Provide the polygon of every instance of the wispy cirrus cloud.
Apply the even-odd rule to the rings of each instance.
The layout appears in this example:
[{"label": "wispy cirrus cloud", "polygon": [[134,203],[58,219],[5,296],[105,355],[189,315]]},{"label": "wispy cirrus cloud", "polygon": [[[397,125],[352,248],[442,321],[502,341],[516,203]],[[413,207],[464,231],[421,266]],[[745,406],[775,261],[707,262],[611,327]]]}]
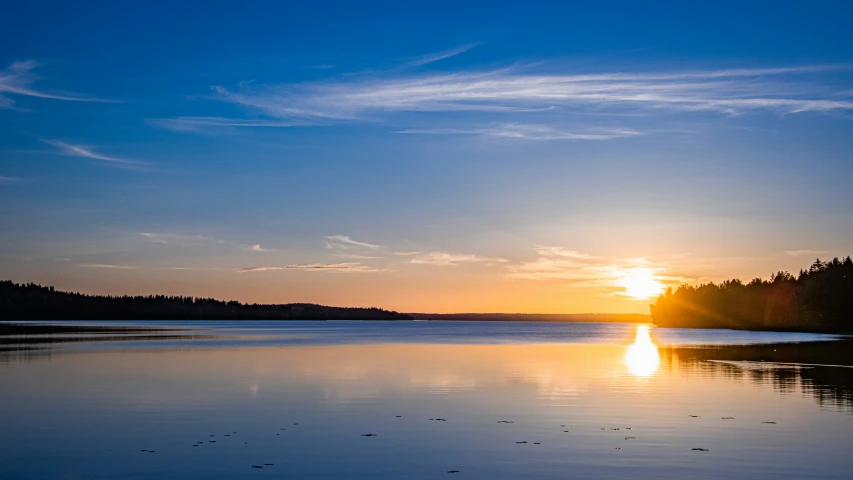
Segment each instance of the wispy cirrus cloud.
[{"label": "wispy cirrus cloud", "polygon": [[345,263],[328,263],[298,264],[282,266],[271,266],[251,267],[241,268],[237,270],[240,273],[262,272],[267,271],[295,270],[316,272],[339,273],[366,273],[379,272],[384,270],[378,268],[366,265],[356,262],[349,262]]},{"label": "wispy cirrus cloud", "polygon": [[384,258],[380,256],[375,256],[367,255],[352,253],[337,253],[332,255],[339,258],[348,259],[361,260],[376,259]]},{"label": "wispy cirrus cloud", "polygon": [[264,252],[275,252],[275,249],[263,247],[261,244],[247,244],[239,243],[216,237],[205,235],[191,234],[168,232],[139,232],[135,234],[142,237],[149,242],[164,245],[179,247],[221,246],[230,249],[235,248],[245,252],[263,253]]},{"label": "wispy cirrus cloud", "polygon": [[407,134],[448,135],[471,135],[501,137],[514,139],[537,140],[545,141],[552,140],[607,140],[624,137],[638,136],[642,133],[634,130],[597,128],[574,131],[568,131],[546,125],[537,125],[514,123],[505,123],[483,128],[477,128],[411,129],[399,131],[398,133]]},{"label": "wispy cirrus cloud", "polygon": [[227,243],[224,239],[201,235],[191,235],[175,233],[169,233],[139,232],[138,235],[151,242],[166,245],[189,246],[196,246],[202,244],[223,244]]},{"label": "wispy cirrus cloud", "polygon": [[42,64],[32,60],[14,62],[0,71],[0,108],[14,108],[14,100],[5,95],[11,95],[33,97],[57,100],[83,102],[113,102],[110,100],[100,99],[77,94],[54,92],[38,89],[33,86],[39,78],[31,72]]},{"label": "wispy cirrus cloud", "polygon": [[[379,123],[393,121],[396,126],[410,124],[412,128],[397,128],[399,133],[416,134],[473,135],[523,140],[559,140],[600,141],[671,131],[665,128],[650,130],[648,118],[693,112],[730,116],[765,111],[787,114],[814,112],[845,114],[853,110],[853,101],[846,94],[849,84],[837,89],[829,80],[835,72],[851,69],[851,65],[815,65],[761,68],[649,71],[571,72],[553,62],[488,70],[462,70],[454,72],[417,73],[398,68],[369,74],[339,75],[327,80],[286,84],[240,83],[233,87],[214,85],[208,98],[244,107],[249,118],[186,116],[151,120],[152,124],[177,131],[202,133],[224,128],[318,126],[363,122]],[[477,44],[469,44],[447,51],[410,60],[408,66],[424,66],[468,51]],[[481,112],[495,114],[488,124],[483,124]],[[428,113],[444,113],[440,117]]]},{"label": "wispy cirrus cloud", "polygon": [[843,64],[796,67],[628,73],[620,72],[570,74],[529,72],[520,67],[480,72],[464,72],[331,81],[305,84],[267,85],[243,85],[234,91],[220,86],[214,88],[214,98],[243,106],[268,118],[287,119],[351,121],[368,119],[395,112],[444,112],[516,110],[554,108],[573,113],[629,110],[651,112],[674,111],[711,111],[733,114],[759,110],[773,110],[784,113],[815,111],[853,110],[853,101],[837,98],[832,88],[799,79],[816,73],[849,68]]},{"label": "wispy cirrus cloud", "polygon": [[78,157],[86,158],[126,167],[139,167],[149,165],[145,162],[142,162],[115,157],[95,152],[92,146],[75,144],[71,144],[63,141],[50,139],[41,139],[43,143],[53,146],[57,149],[54,153],[58,155]]},{"label": "wispy cirrus cloud", "polygon": [[264,119],[234,119],[219,117],[175,117],[173,118],[158,118],[148,119],[148,123],[158,127],[177,132],[184,132],[203,133],[214,129],[233,128],[279,128],[304,126],[314,124],[312,123],[293,121],[287,121]]},{"label": "wispy cirrus cloud", "polygon": [[457,266],[461,264],[481,263],[488,264],[509,262],[503,258],[496,258],[484,257],[473,254],[460,254],[445,252],[425,252],[423,253],[413,253],[413,258],[411,258],[410,263],[417,264],[439,266]]},{"label": "wispy cirrus cloud", "polygon": [[76,264],[76,266],[86,268],[109,269],[128,270],[133,269],[137,269],[137,266],[126,265],[106,264],[101,264],[84,263],[80,264]]},{"label": "wispy cirrus cloud", "polygon": [[168,267],[168,270],[179,271],[225,271],[230,269],[219,268],[213,267]]},{"label": "wispy cirrus cloud", "polygon": [[331,249],[341,249],[345,250],[350,249],[379,249],[383,246],[354,240],[351,237],[344,235],[323,236],[326,248]]},{"label": "wispy cirrus cloud", "polygon": [[786,255],[795,257],[804,256],[814,256],[826,254],[829,252],[825,250],[805,249],[800,250],[788,250],[784,252]]},{"label": "wispy cirrus cloud", "polygon": [[422,66],[462,54],[480,45],[481,44],[475,42],[460,46],[455,48],[418,57],[407,62],[406,64],[410,66]]}]

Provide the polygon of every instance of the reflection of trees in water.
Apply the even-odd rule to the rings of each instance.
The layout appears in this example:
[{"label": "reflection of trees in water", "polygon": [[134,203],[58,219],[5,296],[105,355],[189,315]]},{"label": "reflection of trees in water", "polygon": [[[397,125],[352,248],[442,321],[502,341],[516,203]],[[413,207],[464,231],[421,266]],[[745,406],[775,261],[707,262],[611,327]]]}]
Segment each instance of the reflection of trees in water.
[{"label": "reflection of trees in water", "polygon": [[4,364],[21,363],[32,363],[44,360],[50,360],[54,355],[54,351],[49,348],[44,348],[25,346],[16,346],[2,345],[0,348],[0,365]]},{"label": "reflection of trees in water", "polygon": [[723,360],[741,362],[766,362],[841,365],[853,365],[853,339],[833,342],[814,342],[795,344],[781,344],[750,346],[699,347],[664,347],[660,349],[663,362],[669,369],[675,365],[694,374],[705,376],[722,376],[735,380],[748,380],[756,384],[769,385],[779,393],[787,395],[801,392],[803,396],[812,397],[819,405],[853,411],[853,368],[760,364],[737,365],[712,362],[707,360]]},{"label": "reflection of trees in water", "polygon": [[125,327],[56,326],[50,325],[7,325],[0,325],[0,363],[27,362],[52,357],[58,344],[89,342],[129,342],[152,341],[181,341],[221,339],[228,339],[237,337],[190,334],[181,334],[179,329],[164,329]]}]

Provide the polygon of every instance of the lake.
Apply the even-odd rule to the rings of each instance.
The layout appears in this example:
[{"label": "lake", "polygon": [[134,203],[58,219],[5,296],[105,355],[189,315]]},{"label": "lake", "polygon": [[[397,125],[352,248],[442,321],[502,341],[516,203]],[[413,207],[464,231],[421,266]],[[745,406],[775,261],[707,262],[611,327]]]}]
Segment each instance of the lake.
[{"label": "lake", "polygon": [[850,339],[830,335],[657,328],[632,324],[467,322],[101,322],[97,325],[169,327],[174,330],[127,333],[93,333],[0,337],[0,479],[130,479],[355,478],[386,479],[469,478],[496,479],[565,478],[850,478],[853,462],[849,442],[853,421],[853,352]]}]

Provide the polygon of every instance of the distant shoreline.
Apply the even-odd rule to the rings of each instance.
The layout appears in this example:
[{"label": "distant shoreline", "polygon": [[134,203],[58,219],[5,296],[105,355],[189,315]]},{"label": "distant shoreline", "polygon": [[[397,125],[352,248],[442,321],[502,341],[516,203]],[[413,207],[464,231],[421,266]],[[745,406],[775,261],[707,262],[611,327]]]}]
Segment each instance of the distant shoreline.
[{"label": "distant shoreline", "polygon": [[601,313],[559,314],[498,313],[452,313],[448,314],[422,313],[408,313],[415,320],[448,321],[488,321],[511,322],[544,322],[607,323],[651,323],[651,316],[646,314],[623,314]]},{"label": "distant shoreline", "polygon": [[209,298],[157,295],[135,296],[116,296],[90,295],[57,290],[53,287],[34,284],[17,284],[8,280],[0,282],[0,319],[13,321],[28,320],[54,321],[67,320],[95,321],[100,320],[133,320],[146,321],[169,320],[398,320],[412,320],[408,315],[377,308],[349,308],[300,303],[280,304],[246,304],[235,301],[225,301]]}]

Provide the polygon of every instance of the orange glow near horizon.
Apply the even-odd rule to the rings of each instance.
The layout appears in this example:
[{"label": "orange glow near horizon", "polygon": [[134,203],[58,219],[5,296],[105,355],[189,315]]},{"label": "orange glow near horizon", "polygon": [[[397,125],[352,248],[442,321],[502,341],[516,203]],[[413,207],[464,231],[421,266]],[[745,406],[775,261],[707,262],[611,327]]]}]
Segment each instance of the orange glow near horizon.
[{"label": "orange glow near horizon", "polygon": [[[178,270],[165,266],[165,260],[148,264],[130,259],[119,261],[123,265],[137,265],[135,269],[97,268],[78,267],[73,261],[34,260],[9,264],[2,278],[21,283],[33,282],[62,290],[93,295],[180,295],[250,303],[310,303],[347,307],[375,307],[407,313],[493,313],[562,314],[585,313],[649,314],[649,306],[667,287],[709,281],[719,282],[731,277],[748,278],[761,277],[761,272],[782,269],[793,271],[802,267],[802,259],[797,257],[758,259],[716,259],[670,256],[648,249],[638,252],[621,252],[593,257],[582,252],[543,249],[535,258],[498,254],[511,260],[488,264],[484,262],[461,263],[454,266],[412,264],[407,256],[371,260],[377,271],[350,273],[295,270],[274,270],[239,274],[237,259],[229,257],[217,258],[209,264]],[[269,264],[295,263],[297,259],[267,260]],[[323,258],[313,257],[303,262],[321,262]],[[273,257],[280,254],[270,251],[265,256]],[[245,252],[239,251],[233,256],[242,256]]]}]

